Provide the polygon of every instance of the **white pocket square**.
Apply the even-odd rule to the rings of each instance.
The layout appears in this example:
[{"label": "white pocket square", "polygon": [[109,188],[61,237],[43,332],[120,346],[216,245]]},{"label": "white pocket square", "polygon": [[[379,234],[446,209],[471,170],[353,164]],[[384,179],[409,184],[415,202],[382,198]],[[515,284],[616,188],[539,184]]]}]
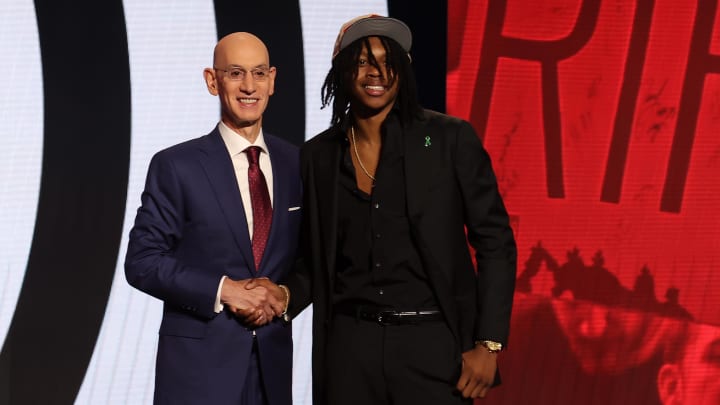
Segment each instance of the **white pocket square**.
[{"label": "white pocket square", "polygon": [[295,206],[297,207],[292,207],[288,208],[288,212],[296,211],[301,209],[301,207],[299,206]]}]

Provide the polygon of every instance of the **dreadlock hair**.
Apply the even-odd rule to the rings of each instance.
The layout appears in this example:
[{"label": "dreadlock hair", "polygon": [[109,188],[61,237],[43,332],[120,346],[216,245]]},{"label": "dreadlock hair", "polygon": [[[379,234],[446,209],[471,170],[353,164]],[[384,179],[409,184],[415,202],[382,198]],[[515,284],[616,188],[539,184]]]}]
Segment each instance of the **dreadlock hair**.
[{"label": "dreadlock hair", "polygon": [[[321,89],[322,108],[326,107],[332,103],[332,112],[331,125],[341,127],[347,124],[349,117],[349,108],[352,97],[350,91],[352,85],[358,74],[358,61],[363,48],[367,49],[368,62],[380,72],[384,71],[372,53],[368,37],[363,37],[350,44],[335,57]],[[405,51],[396,41],[384,36],[377,36],[381,41],[386,52],[386,64],[389,86],[398,80],[398,93],[395,104],[399,109],[401,122],[405,125],[411,122],[421,111],[417,96],[416,82],[409,55]]]}]

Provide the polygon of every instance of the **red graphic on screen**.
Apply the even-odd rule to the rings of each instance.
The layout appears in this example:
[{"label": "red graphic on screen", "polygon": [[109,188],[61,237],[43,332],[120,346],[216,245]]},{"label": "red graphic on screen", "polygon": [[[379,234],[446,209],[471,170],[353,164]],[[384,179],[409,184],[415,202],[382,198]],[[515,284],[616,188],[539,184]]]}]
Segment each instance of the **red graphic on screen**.
[{"label": "red graphic on screen", "polygon": [[[470,120],[489,151],[516,234],[520,256],[516,300],[509,350],[500,356],[504,383],[482,403],[503,404],[687,404],[718,403],[717,385],[720,380],[720,344],[709,338],[720,324],[720,214],[720,10],[716,1],[646,0],[453,0],[449,1],[448,113]],[[676,351],[706,350],[703,371],[681,378]]]}]

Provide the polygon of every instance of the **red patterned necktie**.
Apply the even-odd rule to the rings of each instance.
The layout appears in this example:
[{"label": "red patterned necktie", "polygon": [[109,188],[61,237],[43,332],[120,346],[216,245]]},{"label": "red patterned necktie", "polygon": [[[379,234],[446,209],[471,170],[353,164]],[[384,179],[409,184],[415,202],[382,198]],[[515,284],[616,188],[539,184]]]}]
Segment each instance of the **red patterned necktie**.
[{"label": "red patterned necktie", "polygon": [[259,159],[260,147],[252,146],[245,149],[249,163],[248,176],[253,217],[253,226],[252,249],[257,272],[260,268],[260,264],[268,238],[272,219],[272,208],[267,184],[264,176],[259,166]]}]

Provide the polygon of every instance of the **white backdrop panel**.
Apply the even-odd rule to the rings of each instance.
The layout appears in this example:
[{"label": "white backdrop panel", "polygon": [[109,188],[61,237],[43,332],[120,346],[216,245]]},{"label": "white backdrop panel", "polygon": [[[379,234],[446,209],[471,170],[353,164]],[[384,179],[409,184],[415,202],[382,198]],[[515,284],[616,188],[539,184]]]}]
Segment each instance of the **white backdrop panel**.
[{"label": "white backdrop panel", "polygon": [[42,164],[44,107],[43,102],[43,86],[39,40],[33,0],[17,0],[0,2],[0,71],[0,152],[0,347],[2,347],[10,325],[24,277],[33,236],[39,192]]}]

